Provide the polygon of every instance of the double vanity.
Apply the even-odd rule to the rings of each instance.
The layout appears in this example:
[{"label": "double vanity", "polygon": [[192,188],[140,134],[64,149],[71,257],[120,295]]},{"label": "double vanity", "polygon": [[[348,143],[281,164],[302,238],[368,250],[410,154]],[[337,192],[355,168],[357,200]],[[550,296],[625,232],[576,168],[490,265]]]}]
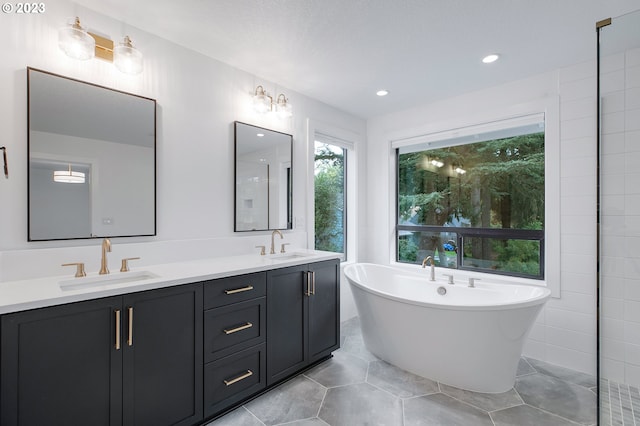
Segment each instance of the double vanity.
[{"label": "double vanity", "polygon": [[194,425],[203,423],[326,358],[339,347],[339,261],[335,253],[301,250],[291,253],[261,256],[257,254],[207,259],[159,265],[102,275],[91,273],[85,277],[44,278],[0,283],[1,344],[0,363],[0,425],[80,424],[103,425]]}]

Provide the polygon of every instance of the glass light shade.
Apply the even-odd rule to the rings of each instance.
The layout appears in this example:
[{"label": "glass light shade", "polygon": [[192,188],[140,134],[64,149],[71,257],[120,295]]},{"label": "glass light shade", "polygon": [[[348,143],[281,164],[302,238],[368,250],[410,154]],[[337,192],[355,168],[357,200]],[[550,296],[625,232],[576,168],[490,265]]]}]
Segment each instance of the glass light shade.
[{"label": "glass light shade", "polygon": [[58,46],[66,55],[72,58],[80,60],[87,60],[93,58],[95,54],[95,39],[90,35],[80,26],[80,22],[78,18],[76,18],[75,23],[64,27],[60,28],[58,32]]},{"label": "glass light shade", "polygon": [[261,113],[265,113],[271,110],[271,101],[269,97],[264,94],[256,94],[253,98],[253,107],[256,112]]},{"label": "glass light shade", "polygon": [[70,165],[68,170],[54,171],[53,175],[53,179],[55,182],[66,183],[85,183],[85,174],[81,172],[75,172],[71,171]]},{"label": "glass light shade", "polygon": [[276,110],[279,117],[283,118],[287,118],[292,116],[292,105],[288,101],[284,95],[285,94],[279,94],[277,101]]},{"label": "glass light shade", "polygon": [[122,73],[134,75],[141,73],[143,69],[143,56],[141,52],[132,46],[130,38],[125,36],[124,42],[114,48],[113,55],[114,53],[114,64]]}]

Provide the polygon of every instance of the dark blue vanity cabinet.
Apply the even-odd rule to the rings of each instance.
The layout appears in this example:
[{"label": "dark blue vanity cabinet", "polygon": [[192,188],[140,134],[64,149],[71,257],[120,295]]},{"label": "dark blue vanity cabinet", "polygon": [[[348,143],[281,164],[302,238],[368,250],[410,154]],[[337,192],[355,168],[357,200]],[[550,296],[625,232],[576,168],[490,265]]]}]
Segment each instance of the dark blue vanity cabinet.
[{"label": "dark blue vanity cabinet", "polygon": [[340,269],[338,260],[326,261],[268,271],[267,280],[267,385],[272,385],[294,374],[315,362],[330,355],[332,351],[338,349],[340,344],[339,323],[339,285]]},{"label": "dark blue vanity cabinet", "polygon": [[205,417],[213,416],[245,398],[263,390],[266,386],[266,352],[265,348],[266,334],[266,272],[257,273],[209,281],[204,284],[204,344],[205,356],[204,379],[204,411]]},{"label": "dark blue vanity cabinet", "polygon": [[202,424],[328,356],[339,346],[339,260],[331,260],[254,273],[2,315],[0,319],[0,425],[5,426],[56,425],[157,426]]},{"label": "dark blue vanity cabinet", "polygon": [[190,425],[202,420],[202,380],[203,368],[202,333],[202,284],[192,284],[3,315],[1,321],[0,378],[0,422],[3,426],[18,425]]}]

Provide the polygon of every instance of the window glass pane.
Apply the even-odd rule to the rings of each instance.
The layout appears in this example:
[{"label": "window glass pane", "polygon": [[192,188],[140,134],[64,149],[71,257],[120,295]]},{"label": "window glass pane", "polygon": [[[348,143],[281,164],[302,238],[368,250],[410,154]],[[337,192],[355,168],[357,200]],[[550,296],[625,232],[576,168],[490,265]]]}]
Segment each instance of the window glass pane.
[{"label": "window glass pane", "polygon": [[[404,146],[397,151],[397,258],[398,262],[421,263],[425,256],[433,256],[437,265],[450,268],[479,269],[490,272],[543,278],[543,268],[545,193],[544,178],[545,174],[544,139],[543,125],[530,125],[499,139],[489,139],[486,134],[475,135],[476,142],[466,143],[456,140],[455,146],[445,146],[439,141]],[[438,148],[423,149],[430,144]],[[527,129],[536,133],[523,133]]]},{"label": "window glass pane", "polygon": [[460,226],[486,228],[544,229],[544,133],[537,133],[523,136],[398,155],[398,212],[400,225]]},{"label": "window glass pane", "polygon": [[448,232],[407,231],[399,230],[398,247],[398,261],[408,263],[421,264],[424,259],[428,256],[432,256],[436,266],[452,268],[457,268],[457,234]]},{"label": "window glass pane", "polygon": [[345,207],[345,171],[346,149],[333,145],[316,141],[315,145],[314,178],[315,206],[315,249],[341,253],[345,253],[346,242]]},{"label": "window glass pane", "polygon": [[462,261],[462,265],[464,269],[472,268],[488,272],[511,273],[515,275],[536,276],[540,274],[540,263],[541,245],[540,241],[530,240],[507,239],[470,237],[464,239],[464,247]]}]

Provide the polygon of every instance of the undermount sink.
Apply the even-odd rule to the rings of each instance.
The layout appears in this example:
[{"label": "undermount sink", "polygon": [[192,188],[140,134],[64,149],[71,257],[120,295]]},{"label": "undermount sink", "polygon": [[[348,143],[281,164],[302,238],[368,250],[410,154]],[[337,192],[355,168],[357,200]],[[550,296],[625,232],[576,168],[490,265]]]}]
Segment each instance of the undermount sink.
[{"label": "undermount sink", "polygon": [[282,261],[291,260],[308,257],[312,255],[311,254],[305,253],[286,253],[284,254],[278,254],[270,256],[269,259],[275,261]]},{"label": "undermount sink", "polygon": [[88,277],[76,278],[60,281],[59,285],[62,291],[76,290],[86,288],[99,287],[99,286],[120,284],[141,281],[157,278],[159,276],[148,271],[129,271],[131,272],[118,273]]}]

